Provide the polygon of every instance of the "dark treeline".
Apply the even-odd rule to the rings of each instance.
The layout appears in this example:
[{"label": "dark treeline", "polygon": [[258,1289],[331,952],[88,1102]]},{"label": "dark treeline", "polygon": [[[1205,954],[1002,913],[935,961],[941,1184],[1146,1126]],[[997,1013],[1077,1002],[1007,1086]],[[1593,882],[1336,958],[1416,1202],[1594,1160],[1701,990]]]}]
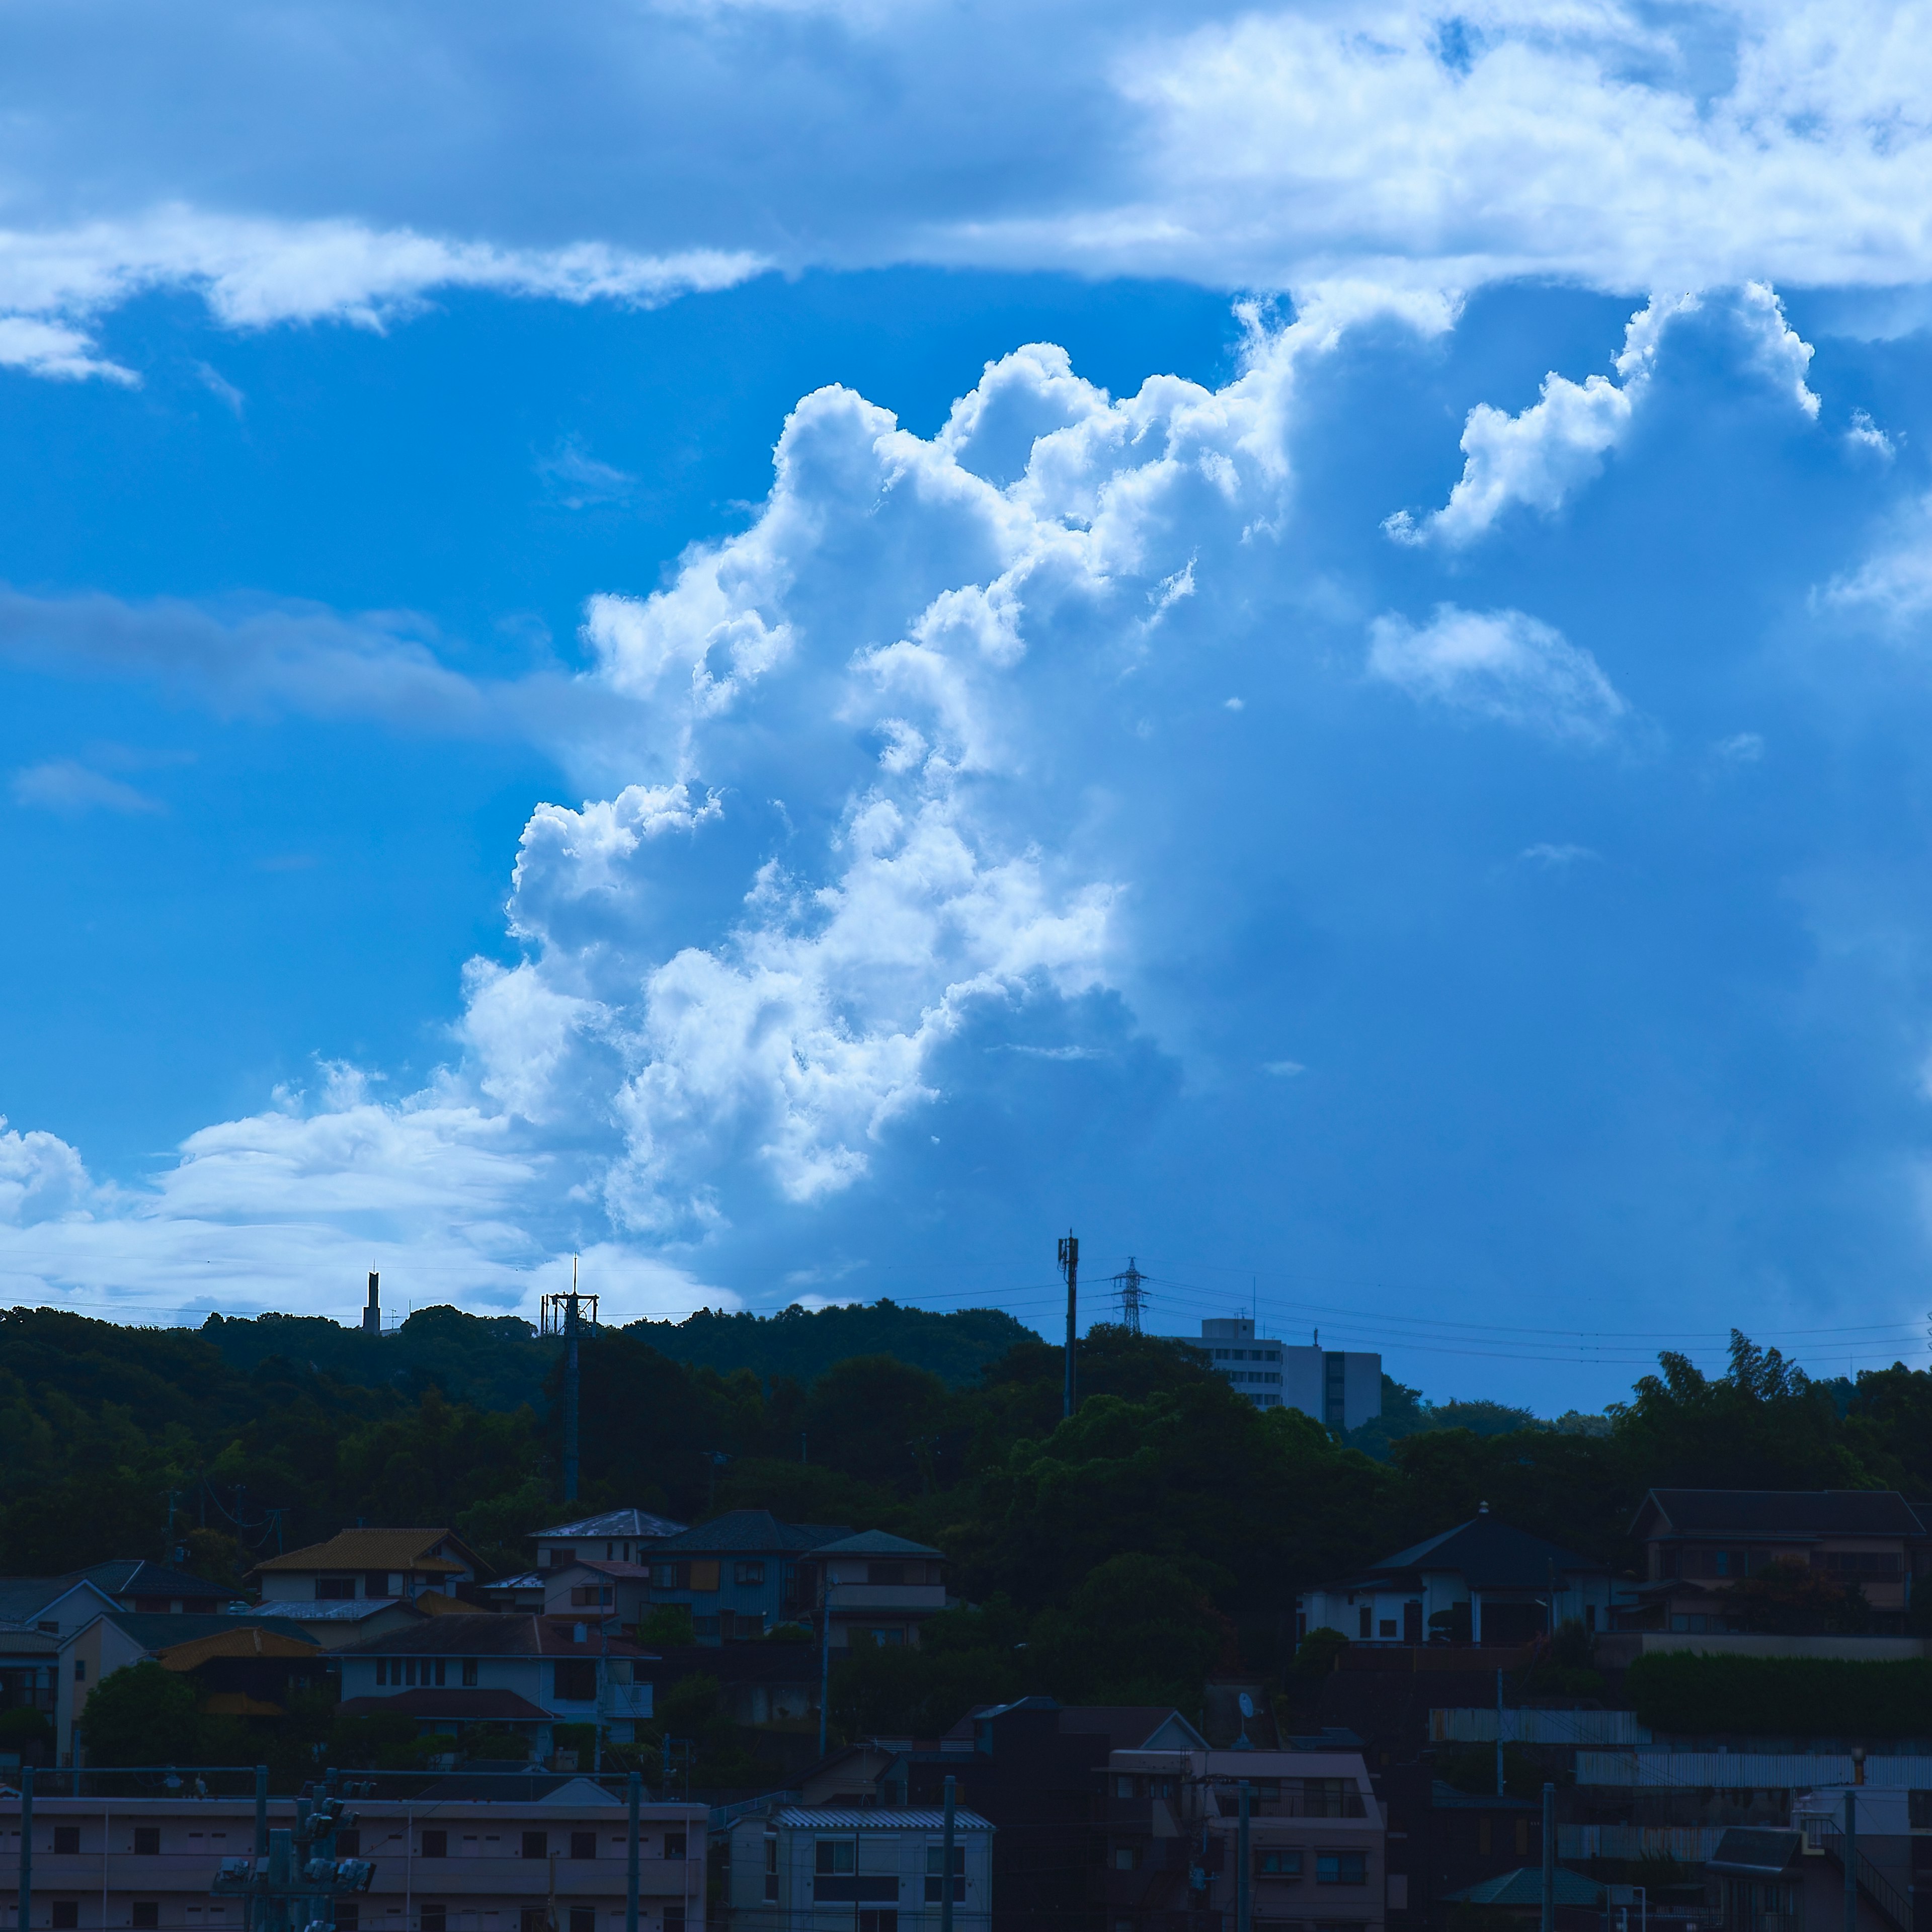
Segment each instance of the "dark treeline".
[{"label": "dark treeline", "polygon": [[[1549,1425],[1474,1404],[1494,1433],[1454,1425],[1449,1404],[1366,1454],[1294,1411],[1258,1412],[1232,1394],[1186,1346],[1102,1327],[1082,1343],[1079,1412],[1062,1421],[1060,1352],[1029,1336],[957,1381],[890,1353],[847,1357],[807,1377],[679,1362],[635,1329],[594,1334],[582,1347],[582,1509],[635,1504],[692,1522],[731,1507],[764,1506],[789,1519],[893,1529],[946,1550],[957,1592],[979,1607],[950,1615],[926,1653],[878,1655],[850,1672],[839,1695],[848,1724],[949,1721],[971,1698],[1037,1688],[1070,1696],[1172,1696],[1192,1705],[1204,1674],[1220,1665],[1288,1672],[1296,1591],[1490,1508],[1522,1528],[1628,1567],[1629,1521],[1647,1486],[1890,1487],[1932,1497],[1932,1375],[1900,1366],[1826,1383],[1737,1336],[1726,1373],[1709,1377],[1672,1354],[1604,1417]],[[292,1547],[353,1523],[450,1523],[503,1569],[528,1562],[527,1533],[557,1516],[559,1352],[520,1324],[429,1310],[370,1349],[396,1349],[387,1378],[351,1378],[316,1351],[267,1352],[257,1345],[296,1330],[272,1318],[187,1330],[130,1330],[57,1312],[13,1310],[0,1325],[0,1569],[59,1570],[112,1556],[161,1554],[167,1492],[178,1492],[176,1535],[198,1568],[234,1580],[274,1538],[264,1511],[280,1510],[280,1540]],[[831,1311],[758,1324],[746,1340],[811,1362]],[[1412,1391],[1395,1390],[1397,1412],[1418,1411]]]}]

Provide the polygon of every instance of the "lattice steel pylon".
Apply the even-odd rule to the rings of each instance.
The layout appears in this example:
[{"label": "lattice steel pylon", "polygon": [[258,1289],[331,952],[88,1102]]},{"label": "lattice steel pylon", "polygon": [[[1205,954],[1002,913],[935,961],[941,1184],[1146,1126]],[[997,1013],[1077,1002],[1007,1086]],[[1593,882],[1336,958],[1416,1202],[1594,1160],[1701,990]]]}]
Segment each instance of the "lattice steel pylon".
[{"label": "lattice steel pylon", "polygon": [[1122,1323],[1132,1334],[1142,1334],[1142,1318],[1148,1298],[1148,1292],[1143,1286],[1145,1278],[1136,1267],[1135,1258],[1131,1256],[1126,1270],[1111,1279],[1119,1301]]}]

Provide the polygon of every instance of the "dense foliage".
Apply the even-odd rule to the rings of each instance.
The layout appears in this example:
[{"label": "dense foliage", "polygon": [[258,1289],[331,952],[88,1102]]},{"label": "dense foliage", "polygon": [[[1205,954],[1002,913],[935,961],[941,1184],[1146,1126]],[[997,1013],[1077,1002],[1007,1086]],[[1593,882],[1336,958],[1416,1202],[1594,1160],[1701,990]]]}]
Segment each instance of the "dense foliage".
[{"label": "dense foliage", "polygon": [[[1291,1680],[1294,1593],[1463,1520],[1484,1502],[1504,1520],[1626,1568],[1630,1517],[1648,1486],[1893,1487],[1932,1493],[1932,1376],[1900,1366],[1825,1384],[1738,1336],[1726,1373],[1708,1376],[1673,1354],[1605,1417],[1556,1426],[1467,1405],[1482,1428],[1446,1425],[1459,1405],[1406,1414],[1372,1456],[1294,1411],[1253,1409],[1181,1345],[1101,1327],[1082,1342],[1079,1411],[1062,1420],[1060,1352],[1028,1335],[964,1382],[889,1351],[832,1359],[809,1377],[677,1361],[637,1327],[592,1335],[581,1348],[582,1509],[634,1504],[692,1522],[734,1506],[764,1506],[790,1520],[890,1528],[944,1548],[965,1609],[942,1619],[919,1654],[864,1656],[841,1670],[834,1706],[851,1725],[930,1732],[974,1700],[1041,1690],[1080,1699],[1196,1698],[1204,1673],[1235,1663]],[[454,1524],[494,1564],[521,1566],[529,1531],[558,1517],[559,1353],[521,1324],[437,1310],[414,1316],[398,1337],[350,1339],[396,1369],[385,1379],[304,1322],[214,1322],[200,1330],[134,1330],[46,1311],[0,1314],[0,1568],[52,1571],[111,1556],[161,1554],[170,1492],[176,1540],[197,1568],[238,1578],[260,1550],[316,1540],[354,1522]],[[808,1365],[879,1331],[851,1318],[874,1315],[958,1369],[923,1324],[959,1324],[969,1353],[1005,1322],[887,1309],[717,1319],[702,1336],[736,1336],[746,1354]],[[1856,1627],[1857,1604],[1822,1603],[1774,1577],[1758,1588],[1765,1626]]]},{"label": "dense foliage", "polygon": [[1688,1735],[1736,1734],[1824,1738],[1892,1738],[1932,1736],[1932,1664],[1921,1659],[1874,1664],[1820,1658],[1718,1657],[1688,1652],[1647,1654],[1634,1661],[1626,1674],[1626,1693],[1635,1706],[1640,1723],[1654,1730]]}]

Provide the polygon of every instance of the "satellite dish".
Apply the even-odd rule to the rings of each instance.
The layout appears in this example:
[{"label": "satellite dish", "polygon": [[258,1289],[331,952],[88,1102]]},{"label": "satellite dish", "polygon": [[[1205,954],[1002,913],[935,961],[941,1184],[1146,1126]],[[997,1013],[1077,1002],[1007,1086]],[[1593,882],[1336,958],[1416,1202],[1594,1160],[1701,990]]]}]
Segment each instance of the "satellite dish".
[{"label": "satellite dish", "polygon": [[1255,1706],[1250,1694],[1244,1690],[1240,1694],[1238,1701],[1240,1714],[1244,1720],[1252,1718],[1255,1714]]}]

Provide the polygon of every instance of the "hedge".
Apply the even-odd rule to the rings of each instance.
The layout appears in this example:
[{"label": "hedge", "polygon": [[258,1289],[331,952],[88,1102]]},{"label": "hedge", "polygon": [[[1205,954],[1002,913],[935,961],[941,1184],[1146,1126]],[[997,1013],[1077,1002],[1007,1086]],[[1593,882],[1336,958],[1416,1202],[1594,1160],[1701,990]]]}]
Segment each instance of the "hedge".
[{"label": "hedge", "polygon": [[1723,1657],[1686,1652],[1646,1654],[1634,1660],[1625,1675],[1625,1690],[1641,1724],[1654,1731],[1682,1734],[1734,1733],[1834,1737],[1932,1737],[1932,1661],[1862,1662],[1830,1658]]}]

